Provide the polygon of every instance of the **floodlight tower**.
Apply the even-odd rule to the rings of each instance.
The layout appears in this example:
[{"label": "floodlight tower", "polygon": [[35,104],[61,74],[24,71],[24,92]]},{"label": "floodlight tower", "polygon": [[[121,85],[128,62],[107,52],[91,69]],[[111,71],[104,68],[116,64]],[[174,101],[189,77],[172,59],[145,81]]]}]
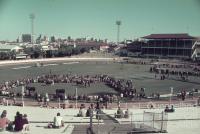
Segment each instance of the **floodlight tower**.
[{"label": "floodlight tower", "polygon": [[117,29],[117,45],[119,45],[120,32],[120,29],[121,21],[119,20],[116,21]]},{"label": "floodlight tower", "polygon": [[35,14],[31,13],[29,17],[30,17],[31,23],[31,42],[33,45],[34,41],[34,24]]}]

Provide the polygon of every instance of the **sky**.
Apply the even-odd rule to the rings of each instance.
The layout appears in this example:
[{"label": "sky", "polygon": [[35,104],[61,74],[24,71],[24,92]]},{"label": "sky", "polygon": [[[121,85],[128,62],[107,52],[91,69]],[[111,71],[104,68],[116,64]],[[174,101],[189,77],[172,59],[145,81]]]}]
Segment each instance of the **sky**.
[{"label": "sky", "polygon": [[70,36],[73,38],[89,38],[93,37],[99,39],[107,39],[110,41],[117,41],[117,30],[116,21],[120,20],[122,23],[120,27],[120,40],[132,39],[154,33],[188,33],[193,36],[200,36],[200,0],[0,0],[0,40],[7,40],[11,41],[15,40],[23,34],[27,33],[31,33],[31,22],[29,16],[31,13],[35,13],[34,28],[34,33],[36,38],[39,34],[64,38]]}]

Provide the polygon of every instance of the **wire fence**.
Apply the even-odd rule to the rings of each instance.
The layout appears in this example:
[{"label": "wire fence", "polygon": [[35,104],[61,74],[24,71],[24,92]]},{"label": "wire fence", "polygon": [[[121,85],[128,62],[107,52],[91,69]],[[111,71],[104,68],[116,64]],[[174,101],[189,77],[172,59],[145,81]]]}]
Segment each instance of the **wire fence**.
[{"label": "wire fence", "polygon": [[[119,133],[137,133],[145,133],[163,132],[167,132],[167,122],[168,118],[167,114],[163,112],[159,113],[149,112],[145,112],[143,113],[132,114],[132,113],[126,115],[116,114],[103,114],[105,113],[97,114],[93,114],[93,116],[96,116],[97,122],[93,121],[91,117],[90,128],[92,128],[93,133],[97,134],[108,133],[106,134]],[[103,122],[100,120],[103,120],[104,124],[100,123]]]}]

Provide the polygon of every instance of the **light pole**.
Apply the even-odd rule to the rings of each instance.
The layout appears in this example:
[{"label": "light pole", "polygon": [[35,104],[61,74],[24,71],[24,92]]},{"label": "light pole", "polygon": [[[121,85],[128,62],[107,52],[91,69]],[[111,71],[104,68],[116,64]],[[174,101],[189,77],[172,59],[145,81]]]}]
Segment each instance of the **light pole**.
[{"label": "light pole", "polygon": [[31,21],[31,42],[33,45],[34,41],[34,24],[35,14],[31,13],[29,16]]},{"label": "light pole", "polygon": [[76,87],[75,94],[76,100],[76,104],[75,105],[77,109],[77,97],[78,99],[77,93],[77,89]]},{"label": "light pole", "polygon": [[170,98],[170,102],[169,102],[171,106],[171,104],[173,93],[173,89],[175,88],[171,87],[170,86],[171,91]]},{"label": "light pole", "polygon": [[117,22],[116,20],[117,30],[117,45],[119,45],[120,32],[120,28],[121,22],[119,19]]},{"label": "light pole", "polygon": [[24,93],[24,88],[26,87],[22,86],[22,88],[21,92],[22,96],[21,95],[22,99],[21,97],[22,105],[23,108],[24,106],[24,97],[23,99]]}]

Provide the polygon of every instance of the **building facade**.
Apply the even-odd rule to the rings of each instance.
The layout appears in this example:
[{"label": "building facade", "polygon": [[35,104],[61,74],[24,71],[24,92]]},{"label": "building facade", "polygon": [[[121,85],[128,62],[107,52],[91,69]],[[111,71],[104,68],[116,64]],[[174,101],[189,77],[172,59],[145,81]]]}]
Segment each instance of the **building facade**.
[{"label": "building facade", "polygon": [[170,58],[191,58],[192,54],[192,47],[196,39],[196,38],[189,35],[185,33],[181,34],[153,34],[146,36],[142,37],[145,41],[145,42],[141,47],[141,51],[142,55],[149,57],[160,57],[165,58],[163,57]]}]

